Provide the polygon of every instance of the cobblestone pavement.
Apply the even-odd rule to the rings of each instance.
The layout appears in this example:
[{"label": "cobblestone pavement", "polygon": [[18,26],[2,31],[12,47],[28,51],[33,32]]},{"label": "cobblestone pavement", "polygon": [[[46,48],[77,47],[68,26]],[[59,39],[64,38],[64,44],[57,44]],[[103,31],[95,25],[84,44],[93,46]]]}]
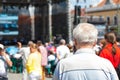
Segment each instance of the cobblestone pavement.
[{"label": "cobblestone pavement", "polygon": [[[22,74],[18,73],[8,73],[8,80],[22,80]],[[53,80],[50,78],[46,78],[46,80]]]}]

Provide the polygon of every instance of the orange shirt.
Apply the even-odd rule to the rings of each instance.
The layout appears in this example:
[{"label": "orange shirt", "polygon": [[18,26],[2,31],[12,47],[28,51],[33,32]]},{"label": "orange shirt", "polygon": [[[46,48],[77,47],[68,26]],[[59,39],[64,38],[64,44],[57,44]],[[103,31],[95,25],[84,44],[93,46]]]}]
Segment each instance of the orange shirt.
[{"label": "orange shirt", "polygon": [[113,64],[114,68],[118,68],[117,67],[120,62],[120,48],[116,45],[114,45],[114,46],[116,50],[116,53],[113,57],[112,50],[112,44],[107,44],[102,50],[100,53],[100,56],[109,60],[111,60],[109,61]]}]

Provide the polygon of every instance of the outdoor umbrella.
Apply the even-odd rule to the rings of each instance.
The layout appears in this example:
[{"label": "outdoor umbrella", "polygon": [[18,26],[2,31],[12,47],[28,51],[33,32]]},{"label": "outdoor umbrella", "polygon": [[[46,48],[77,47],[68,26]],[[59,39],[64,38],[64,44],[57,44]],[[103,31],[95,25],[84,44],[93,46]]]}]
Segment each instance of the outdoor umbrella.
[{"label": "outdoor umbrella", "polygon": [[17,53],[18,52],[18,48],[14,46],[10,46],[5,49],[6,51],[9,55],[13,55]]}]

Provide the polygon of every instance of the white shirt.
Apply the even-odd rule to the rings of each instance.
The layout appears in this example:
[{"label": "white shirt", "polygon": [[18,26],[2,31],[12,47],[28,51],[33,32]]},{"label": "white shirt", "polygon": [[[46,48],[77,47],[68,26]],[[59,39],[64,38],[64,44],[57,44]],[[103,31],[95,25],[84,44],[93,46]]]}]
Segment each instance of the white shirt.
[{"label": "white shirt", "polygon": [[4,77],[2,76],[7,77],[7,73],[6,68],[7,68],[7,64],[5,60],[6,60],[6,58],[9,60],[10,60],[9,54],[8,56],[7,54],[5,59],[5,57],[0,55],[0,76]]},{"label": "white shirt", "polygon": [[21,48],[20,54],[22,55],[23,63],[24,68],[26,66],[26,62],[30,53],[30,48],[28,47],[23,47],[25,48]]},{"label": "white shirt", "polygon": [[53,55],[49,55],[48,57],[48,61],[52,61],[55,60],[55,56]]},{"label": "white shirt", "polygon": [[60,59],[62,59],[69,56],[70,52],[69,48],[65,45],[61,45],[57,47],[56,52],[60,57]]}]

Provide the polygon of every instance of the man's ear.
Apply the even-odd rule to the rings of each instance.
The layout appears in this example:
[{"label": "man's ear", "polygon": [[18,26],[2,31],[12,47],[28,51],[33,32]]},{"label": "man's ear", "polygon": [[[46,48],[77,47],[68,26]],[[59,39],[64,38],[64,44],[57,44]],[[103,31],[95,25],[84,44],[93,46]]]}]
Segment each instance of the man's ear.
[{"label": "man's ear", "polygon": [[77,50],[78,43],[76,39],[74,39],[74,45]]},{"label": "man's ear", "polygon": [[74,39],[74,40],[74,44],[76,47],[77,43],[76,39]]}]

